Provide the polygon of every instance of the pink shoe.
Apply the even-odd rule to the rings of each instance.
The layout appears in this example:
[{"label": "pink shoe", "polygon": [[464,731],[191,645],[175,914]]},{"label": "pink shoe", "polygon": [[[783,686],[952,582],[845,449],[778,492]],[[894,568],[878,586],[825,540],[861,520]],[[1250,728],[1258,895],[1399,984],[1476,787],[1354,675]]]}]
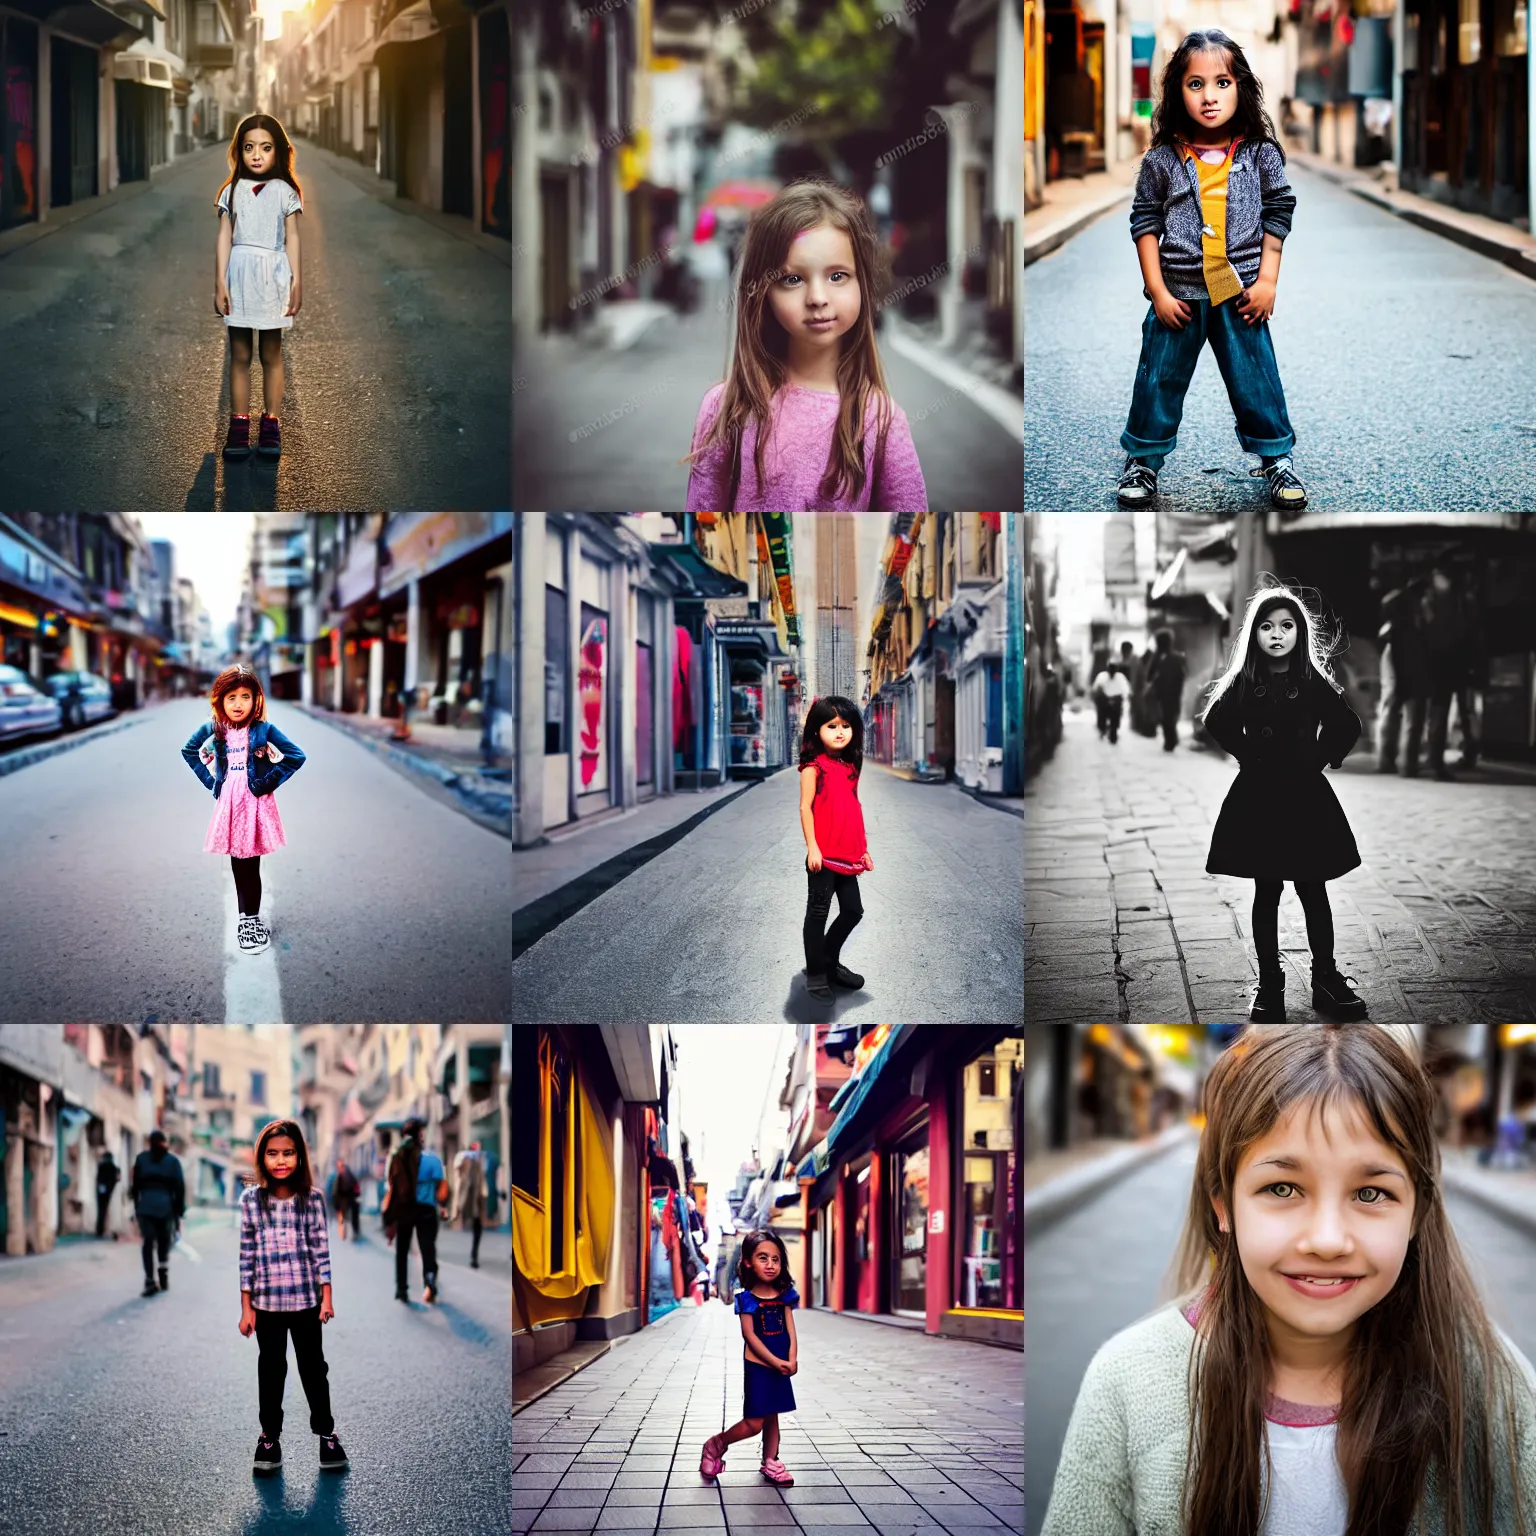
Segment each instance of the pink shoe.
[{"label": "pink shoe", "polygon": [[763,1461],[760,1469],[763,1476],[775,1484],[782,1486],[793,1486],[794,1479],[782,1462],[776,1459]]},{"label": "pink shoe", "polygon": [[714,1436],[704,1443],[699,1470],[702,1476],[707,1479],[715,1479],[724,1468],[723,1449],[720,1436]]}]

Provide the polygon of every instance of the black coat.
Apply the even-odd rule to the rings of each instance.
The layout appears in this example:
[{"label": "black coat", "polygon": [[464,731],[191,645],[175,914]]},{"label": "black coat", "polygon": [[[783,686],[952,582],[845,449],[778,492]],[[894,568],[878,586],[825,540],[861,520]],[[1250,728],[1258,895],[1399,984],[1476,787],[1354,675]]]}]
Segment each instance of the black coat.
[{"label": "black coat", "polygon": [[1327,764],[1338,767],[1360,736],[1361,722],[1337,691],[1323,678],[1293,681],[1289,672],[1250,684],[1244,676],[1221,696],[1204,721],[1209,736],[1239,761],[1239,773],[1225,799],[1214,829],[1206,872],[1264,880],[1323,881],[1339,878],[1362,863],[1349,824],[1322,771]]}]

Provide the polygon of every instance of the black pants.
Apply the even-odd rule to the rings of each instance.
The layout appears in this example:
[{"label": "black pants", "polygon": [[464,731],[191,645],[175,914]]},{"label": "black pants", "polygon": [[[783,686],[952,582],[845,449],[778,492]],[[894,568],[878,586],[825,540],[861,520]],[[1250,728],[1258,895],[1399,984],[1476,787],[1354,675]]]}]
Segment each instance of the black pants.
[{"label": "black pants", "polygon": [[397,1225],[395,1238],[397,1291],[407,1291],[408,1259],[413,1229],[420,1247],[424,1286],[435,1286],[437,1270],[436,1239],[438,1228],[438,1216],[436,1207],[417,1203],[409,1213],[403,1213]]},{"label": "black pants", "polygon": [[260,870],[260,856],[241,858],[230,858],[238,897],[239,911],[242,915],[259,915],[262,893]]},{"label": "black pants", "polygon": [[310,1429],[317,1437],[334,1433],[328,1382],[328,1368],[323,1353],[319,1305],[299,1311],[275,1311],[255,1310],[257,1342],[259,1347],[258,1374],[260,1426],[263,1434],[275,1440],[280,1437],[284,1421],[283,1400],[287,1368],[287,1338],[291,1332],[297,1369],[310,1409]]},{"label": "black pants", "polygon": [[[1334,928],[1325,882],[1292,882],[1304,911],[1314,970],[1331,968],[1334,961]],[[1257,880],[1252,915],[1255,948],[1260,963],[1279,964],[1278,923],[1278,908],[1283,888],[1283,881]]]},{"label": "black pants", "polygon": [[1176,696],[1169,698],[1160,698],[1158,702],[1163,738],[1164,750],[1174,750],[1178,743],[1178,732],[1177,728],[1180,710],[1180,698]]},{"label": "black pants", "polygon": [[478,1252],[481,1240],[483,1225],[482,1220],[475,1216],[472,1220],[472,1236],[471,1263],[478,1263]]},{"label": "black pants", "polygon": [[1122,719],[1123,701],[1120,697],[1105,698],[1104,705],[1108,739],[1111,744],[1117,744],[1119,731]]},{"label": "black pants", "polygon": [[142,1252],[144,1272],[147,1282],[154,1279],[153,1259],[157,1249],[160,1268],[167,1268],[174,1218],[141,1215],[137,1217],[142,1237]]},{"label": "black pants", "polygon": [[[803,928],[803,936],[807,974],[814,976],[826,976],[838,964],[843,945],[864,914],[856,876],[833,872],[824,867],[818,871],[808,870],[808,896]],[[827,919],[834,893],[838,902],[838,918],[827,928]]]},{"label": "black pants", "polygon": [[105,1227],[110,1207],[111,1193],[97,1192],[97,1216],[95,1234],[98,1238],[105,1236]]}]

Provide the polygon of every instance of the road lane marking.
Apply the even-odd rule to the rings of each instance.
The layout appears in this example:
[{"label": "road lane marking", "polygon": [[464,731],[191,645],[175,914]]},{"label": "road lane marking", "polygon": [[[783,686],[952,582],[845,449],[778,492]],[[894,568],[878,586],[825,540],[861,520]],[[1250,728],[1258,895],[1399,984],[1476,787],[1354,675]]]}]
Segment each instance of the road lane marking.
[{"label": "road lane marking", "polygon": [[[238,942],[238,895],[231,883],[226,889],[225,975],[224,985],[226,1024],[284,1023],[279,976],[276,961],[275,939],[262,953],[250,954],[241,951]],[[263,905],[271,912],[270,891],[263,889]]]}]

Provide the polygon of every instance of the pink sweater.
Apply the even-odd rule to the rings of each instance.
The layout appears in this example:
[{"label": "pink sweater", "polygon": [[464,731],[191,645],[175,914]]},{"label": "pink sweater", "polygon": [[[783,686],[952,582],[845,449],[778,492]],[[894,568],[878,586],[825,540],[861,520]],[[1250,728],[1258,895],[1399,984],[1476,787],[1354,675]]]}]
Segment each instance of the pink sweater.
[{"label": "pink sweater", "polygon": [[[858,498],[842,497],[829,504],[818,493],[836,430],[840,396],[795,385],[784,385],[773,396],[773,426],[763,455],[767,482],[759,487],[755,467],[756,425],[749,422],[743,434],[741,481],[734,506],[728,505],[731,464],[728,444],[718,443],[691,467],[686,510],[830,510],[927,511],[926,489],[905,413],[894,402],[878,486],[867,482]],[[697,449],[715,419],[725,385],[713,385],[702,402],[692,443]],[[880,417],[871,399],[865,430],[865,465],[873,466]]]}]

